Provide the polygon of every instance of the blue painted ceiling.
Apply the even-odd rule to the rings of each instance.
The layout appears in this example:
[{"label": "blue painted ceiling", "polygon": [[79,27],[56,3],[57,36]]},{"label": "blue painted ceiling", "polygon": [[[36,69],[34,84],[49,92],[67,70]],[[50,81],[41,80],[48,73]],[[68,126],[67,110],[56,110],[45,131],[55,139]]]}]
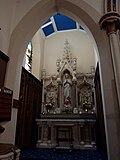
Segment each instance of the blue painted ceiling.
[{"label": "blue painted ceiling", "polygon": [[46,21],[41,28],[43,32],[46,37],[58,31],[73,30],[77,29],[84,30],[81,26],[77,25],[77,22],[76,22],[70,18],[62,14],[55,14],[55,15]]}]

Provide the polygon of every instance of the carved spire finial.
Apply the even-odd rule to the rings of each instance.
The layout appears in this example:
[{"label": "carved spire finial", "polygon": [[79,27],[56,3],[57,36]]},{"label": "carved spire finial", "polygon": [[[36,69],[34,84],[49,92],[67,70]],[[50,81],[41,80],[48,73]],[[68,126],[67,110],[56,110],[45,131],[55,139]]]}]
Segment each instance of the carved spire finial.
[{"label": "carved spire finial", "polygon": [[70,62],[71,56],[70,46],[68,41],[67,38],[64,44],[65,45],[64,48],[63,60],[65,60],[65,59],[69,62]]},{"label": "carved spire finial", "polygon": [[77,64],[77,58],[75,57],[72,58],[71,53],[70,46],[68,41],[66,38],[64,45],[64,51],[62,59],[58,58],[56,61],[57,71],[58,73],[62,71],[61,70],[65,69],[72,70],[73,70],[74,74],[76,74]]}]

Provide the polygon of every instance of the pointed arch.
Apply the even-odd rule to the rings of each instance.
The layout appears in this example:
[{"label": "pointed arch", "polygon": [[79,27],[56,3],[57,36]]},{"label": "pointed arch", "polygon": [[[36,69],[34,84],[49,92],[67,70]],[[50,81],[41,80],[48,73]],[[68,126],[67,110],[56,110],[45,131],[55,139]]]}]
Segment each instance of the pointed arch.
[{"label": "pointed arch", "polygon": [[[19,94],[19,90],[21,71],[22,62],[25,51],[26,48],[28,43],[31,39],[35,33],[43,23],[46,20],[54,14],[60,12],[74,19],[80,23],[83,23],[84,27],[89,34],[92,38],[95,45],[95,46],[99,52],[100,68],[100,72],[102,79],[101,83],[102,85],[102,92],[104,109],[104,113],[105,117],[109,117],[109,119],[105,119],[107,138],[107,142],[109,155],[113,160],[116,155],[120,155],[119,151],[120,145],[119,141],[118,143],[119,136],[114,137],[114,143],[112,141],[113,132],[118,134],[119,132],[117,127],[119,118],[116,110],[117,101],[115,95],[116,93],[115,89],[114,74],[110,52],[108,39],[106,35],[103,31],[101,31],[98,23],[101,16],[92,6],[88,5],[88,3],[83,0],[74,0],[76,1],[70,0],[40,0],[21,20],[13,31],[11,35],[10,41],[9,50],[8,49],[10,59],[7,71],[5,86],[10,88],[14,90],[14,98],[18,100]],[[111,129],[110,125],[110,120],[113,124],[115,123]],[[115,118],[111,117],[112,114]],[[115,146],[116,147],[111,146],[114,144]],[[106,76],[106,72],[107,74],[108,72],[107,77]],[[114,91],[115,93],[113,93],[113,89]]]}]

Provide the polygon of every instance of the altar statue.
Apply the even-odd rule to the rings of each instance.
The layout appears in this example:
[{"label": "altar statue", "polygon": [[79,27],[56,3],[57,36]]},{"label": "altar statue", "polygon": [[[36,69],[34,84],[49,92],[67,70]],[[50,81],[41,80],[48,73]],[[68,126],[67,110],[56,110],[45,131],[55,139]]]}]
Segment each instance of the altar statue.
[{"label": "altar statue", "polygon": [[71,90],[72,82],[69,74],[67,73],[66,72],[64,77],[65,77],[63,84],[64,92],[63,91],[64,95],[64,103],[65,109],[71,110]]}]

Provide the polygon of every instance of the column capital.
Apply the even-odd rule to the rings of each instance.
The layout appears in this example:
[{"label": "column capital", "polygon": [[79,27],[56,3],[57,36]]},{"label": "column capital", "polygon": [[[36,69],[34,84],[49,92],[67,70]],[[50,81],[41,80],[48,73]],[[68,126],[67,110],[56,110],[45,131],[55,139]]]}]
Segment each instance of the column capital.
[{"label": "column capital", "polygon": [[108,34],[115,33],[116,33],[117,30],[120,29],[120,14],[116,12],[110,12],[102,16],[99,22],[100,26],[100,28],[106,30],[106,31]]}]

